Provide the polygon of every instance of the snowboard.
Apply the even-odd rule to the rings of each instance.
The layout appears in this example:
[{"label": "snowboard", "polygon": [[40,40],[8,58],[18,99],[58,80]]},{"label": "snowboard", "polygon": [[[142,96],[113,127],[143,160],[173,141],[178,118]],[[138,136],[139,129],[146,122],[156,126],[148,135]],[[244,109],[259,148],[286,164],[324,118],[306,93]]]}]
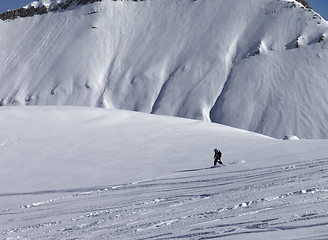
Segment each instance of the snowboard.
[{"label": "snowboard", "polygon": [[214,165],[208,168],[216,168],[226,166],[223,164],[220,164],[216,165],[214,167]]}]

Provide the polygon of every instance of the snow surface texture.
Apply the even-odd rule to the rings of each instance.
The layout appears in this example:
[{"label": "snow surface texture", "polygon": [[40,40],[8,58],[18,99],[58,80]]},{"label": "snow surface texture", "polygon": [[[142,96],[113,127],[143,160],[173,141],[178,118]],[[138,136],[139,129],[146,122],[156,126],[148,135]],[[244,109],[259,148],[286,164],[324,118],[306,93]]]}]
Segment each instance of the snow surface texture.
[{"label": "snow surface texture", "polygon": [[[327,92],[328,61],[326,36],[328,32],[328,25],[318,14],[294,1],[264,0],[221,0],[211,1],[197,0],[115,1],[106,0],[82,6],[72,6],[65,10],[38,16],[0,22],[0,104],[5,105],[73,105],[123,109],[211,121],[260,133],[282,139],[285,135],[295,135],[301,138],[327,138],[328,103]],[[41,1],[47,6],[55,1]]]},{"label": "snow surface texture", "polygon": [[[6,107],[0,109],[1,134],[0,139],[0,229],[1,239],[189,239],[251,239],[328,239],[328,159],[327,140],[284,141],[212,123],[118,110],[62,107]],[[209,168],[213,163],[213,148],[219,148],[223,153],[224,167]]]}]

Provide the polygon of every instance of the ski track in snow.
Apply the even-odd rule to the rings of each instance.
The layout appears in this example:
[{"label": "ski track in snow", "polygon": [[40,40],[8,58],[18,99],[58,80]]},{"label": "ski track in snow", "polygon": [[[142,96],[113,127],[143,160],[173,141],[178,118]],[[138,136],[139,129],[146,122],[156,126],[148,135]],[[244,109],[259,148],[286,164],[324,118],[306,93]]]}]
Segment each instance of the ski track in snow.
[{"label": "ski track in snow", "polygon": [[0,150],[8,147],[9,146],[14,144],[21,140],[21,138],[10,138],[12,139],[0,140]]},{"label": "ski track in snow", "polygon": [[[327,185],[328,177],[328,159],[319,159],[306,162],[296,162],[292,164],[258,168],[241,171],[231,167],[217,168],[184,172],[177,172],[172,175],[155,179],[114,186],[22,193],[0,195],[0,198],[21,198],[23,194],[27,204],[20,206],[14,206],[10,209],[1,209],[0,213],[1,239],[27,238],[32,239],[78,239],[83,238],[100,239],[209,239],[231,237],[242,237],[258,233],[262,234],[283,231],[285,235],[299,239],[297,234],[292,230],[305,229],[310,229],[317,233],[319,238],[324,233],[315,229],[328,226],[328,189]],[[41,200],[30,203],[28,199],[33,197]],[[244,160],[235,163],[244,164],[248,164]]]}]

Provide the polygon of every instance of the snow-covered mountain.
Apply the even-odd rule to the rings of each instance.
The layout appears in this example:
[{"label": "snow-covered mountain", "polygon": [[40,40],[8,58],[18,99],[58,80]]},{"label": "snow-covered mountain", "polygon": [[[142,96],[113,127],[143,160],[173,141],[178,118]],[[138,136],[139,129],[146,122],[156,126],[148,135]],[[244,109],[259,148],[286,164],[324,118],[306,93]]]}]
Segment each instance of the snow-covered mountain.
[{"label": "snow-covered mountain", "polygon": [[328,61],[326,36],[328,32],[328,23],[317,14],[296,1],[274,0],[214,0],[167,0],[117,1],[105,0],[86,5],[82,4],[77,5],[75,1],[63,8],[53,9],[57,3],[64,5],[64,1],[43,0],[29,4],[28,8],[46,6],[48,13],[31,17],[11,19],[0,21],[0,100],[2,105],[75,105],[122,109],[212,121],[280,138],[290,133],[303,138],[327,138],[328,100],[327,96],[328,82]]}]

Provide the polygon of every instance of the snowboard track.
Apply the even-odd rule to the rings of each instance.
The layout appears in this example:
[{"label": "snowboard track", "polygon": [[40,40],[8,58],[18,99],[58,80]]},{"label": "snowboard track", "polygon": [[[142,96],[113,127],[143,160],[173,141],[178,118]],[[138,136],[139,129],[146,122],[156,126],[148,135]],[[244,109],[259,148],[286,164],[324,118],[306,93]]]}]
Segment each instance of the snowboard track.
[{"label": "snowboard track", "polygon": [[[284,235],[299,238],[298,230],[310,229],[318,234],[302,239],[313,239],[327,235],[328,215],[327,203],[328,199],[328,159],[318,159],[305,162],[297,162],[287,165],[277,165],[251,169],[238,170],[231,165],[224,168],[209,169],[200,171],[176,172],[169,176],[143,181],[113,186],[98,186],[94,187],[7,194],[0,194],[0,199],[9,198],[14,200],[23,196],[25,204],[21,205],[14,205],[9,209],[0,208],[0,230],[2,239],[9,239],[15,237],[34,239],[72,239],[76,238],[111,239],[214,239],[230,237],[240,237],[257,233],[269,235],[274,232],[284,231]],[[247,163],[242,166],[247,167]]]}]

